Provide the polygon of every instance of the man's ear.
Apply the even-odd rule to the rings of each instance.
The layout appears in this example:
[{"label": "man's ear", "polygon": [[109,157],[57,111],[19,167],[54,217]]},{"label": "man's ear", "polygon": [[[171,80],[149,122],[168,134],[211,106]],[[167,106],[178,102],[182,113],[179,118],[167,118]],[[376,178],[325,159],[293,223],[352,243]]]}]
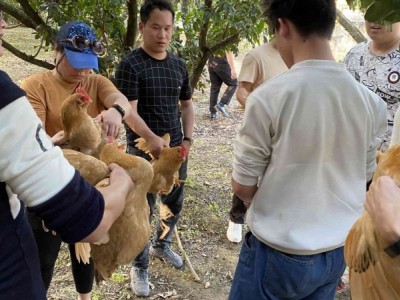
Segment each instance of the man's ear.
[{"label": "man's ear", "polygon": [[281,37],[286,39],[289,38],[290,34],[290,27],[288,21],[286,19],[278,18],[279,27],[278,32],[278,33]]},{"label": "man's ear", "polygon": [[142,33],[144,27],[144,23],[143,22],[139,22],[139,31],[142,35]]}]

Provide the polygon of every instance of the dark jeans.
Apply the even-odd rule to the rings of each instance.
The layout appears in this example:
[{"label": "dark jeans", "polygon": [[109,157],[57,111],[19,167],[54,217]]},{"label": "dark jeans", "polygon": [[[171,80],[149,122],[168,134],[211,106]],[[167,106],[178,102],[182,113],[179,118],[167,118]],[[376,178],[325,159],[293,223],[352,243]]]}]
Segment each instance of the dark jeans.
[{"label": "dark jeans", "polygon": [[[34,214],[27,212],[28,219],[33,231],[38,249],[42,279],[47,292],[50,285],[52,278],[55,264],[60,248],[62,240],[59,235],[53,235],[51,231],[45,232],[42,225],[42,220]],[[79,263],[75,254],[75,244],[68,244],[69,248],[71,261],[71,266],[74,280],[77,292],[83,294],[90,293],[93,287],[94,275],[94,267],[92,259],[90,259],[90,264]]]},{"label": "dark jeans", "polygon": [[247,211],[247,209],[242,200],[235,194],[234,194],[232,198],[232,205],[229,213],[230,217],[230,219],[233,223],[240,224],[244,224],[245,220],[245,215]]},{"label": "dark jeans", "polygon": [[225,105],[228,105],[236,90],[238,85],[238,81],[231,78],[231,69],[228,63],[214,63],[213,61],[209,61],[208,65],[208,69],[210,78],[211,85],[210,92],[210,112],[212,113],[216,112],[214,106],[218,103],[218,98],[222,84],[222,83],[226,83],[227,87],[220,101],[222,103]]},{"label": "dark jeans", "polygon": [[[167,248],[171,245],[173,231],[179,219],[183,207],[184,191],[184,181],[178,186],[174,187],[170,194],[160,197],[162,204],[166,205],[173,215],[162,219],[158,217],[157,224],[157,230],[151,241],[154,248]],[[147,269],[149,265],[149,248],[150,244],[148,244],[144,250],[138,255],[132,263],[132,265],[143,269]],[[151,223],[157,198],[155,194],[148,193],[147,198],[150,209],[150,214],[149,219]],[[179,170],[179,180],[186,180],[187,174],[188,158],[184,161]],[[128,153],[129,153],[146,158],[149,158],[149,156],[136,148],[128,146]],[[165,226],[169,228],[167,232],[161,228],[166,228]]]},{"label": "dark jeans", "polygon": [[230,293],[229,300],[242,300],[246,299],[271,300],[298,300],[302,299],[313,300],[334,300],[336,289],[339,280],[343,274],[346,266],[344,261],[343,246],[334,250],[313,255],[293,255],[281,252],[272,248],[258,240],[251,232],[247,232],[244,242],[243,242]]}]

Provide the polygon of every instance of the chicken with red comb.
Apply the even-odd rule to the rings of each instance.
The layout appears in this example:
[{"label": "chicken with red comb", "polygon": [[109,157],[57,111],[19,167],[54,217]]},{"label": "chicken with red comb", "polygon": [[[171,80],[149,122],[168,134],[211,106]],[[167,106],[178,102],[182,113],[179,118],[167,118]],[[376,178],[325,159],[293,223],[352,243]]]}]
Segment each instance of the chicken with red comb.
[{"label": "chicken with red comb", "polygon": [[[175,185],[179,185],[181,182],[179,179],[179,170],[182,164],[185,160],[188,155],[188,150],[185,146],[181,145],[174,147],[167,147],[163,148],[160,155],[157,159],[153,158],[151,161],[152,167],[153,165],[154,175],[153,180],[149,190],[150,193],[168,195]],[[137,142],[136,147],[144,152],[149,153],[149,149],[146,140],[142,138],[139,138],[135,140]],[[168,133],[163,136],[163,139],[169,144],[170,137]]]},{"label": "chicken with red comb", "polygon": [[64,135],[65,139],[69,140],[70,146],[74,149],[89,155],[93,155],[97,150],[102,140],[102,130],[100,124],[96,122],[93,118],[88,115],[87,110],[88,107],[92,101],[89,96],[83,88],[78,87],[75,93],[66,99],[63,103],[61,109],[61,118],[64,129]]}]

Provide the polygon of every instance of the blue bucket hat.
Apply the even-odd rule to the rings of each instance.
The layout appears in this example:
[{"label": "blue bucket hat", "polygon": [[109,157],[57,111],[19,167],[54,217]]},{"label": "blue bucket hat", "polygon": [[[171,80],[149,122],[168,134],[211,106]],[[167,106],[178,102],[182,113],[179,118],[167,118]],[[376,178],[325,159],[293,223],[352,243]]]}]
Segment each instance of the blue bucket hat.
[{"label": "blue bucket hat", "polygon": [[67,58],[72,67],[76,69],[84,69],[89,68],[98,70],[98,57],[96,53],[94,53],[91,47],[88,47],[83,50],[76,49],[70,42],[61,41],[67,39],[72,39],[74,36],[79,35],[83,36],[89,41],[93,41],[97,40],[95,33],[91,27],[84,22],[76,21],[72,21],[63,25],[60,29],[56,37],[56,44],[64,46],[64,50]]}]

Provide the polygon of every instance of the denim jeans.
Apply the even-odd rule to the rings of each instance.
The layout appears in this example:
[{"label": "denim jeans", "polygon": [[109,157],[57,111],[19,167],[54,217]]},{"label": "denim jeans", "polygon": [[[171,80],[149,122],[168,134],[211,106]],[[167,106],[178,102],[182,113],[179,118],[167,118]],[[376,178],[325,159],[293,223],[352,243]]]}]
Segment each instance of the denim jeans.
[{"label": "denim jeans", "polygon": [[229,300],[249,299],[260,300],[264,299],[273,300],[295,300],[299,299],[316,300],[329,300],[334,299],[337,284],[344,272],[345,266],[343,251],[343,246],[334,250],[313,255],[293,255],[284,253],[276,250],[259,241],[251,232],[246,234],[245,240],[242,246],[229,297]]}]

